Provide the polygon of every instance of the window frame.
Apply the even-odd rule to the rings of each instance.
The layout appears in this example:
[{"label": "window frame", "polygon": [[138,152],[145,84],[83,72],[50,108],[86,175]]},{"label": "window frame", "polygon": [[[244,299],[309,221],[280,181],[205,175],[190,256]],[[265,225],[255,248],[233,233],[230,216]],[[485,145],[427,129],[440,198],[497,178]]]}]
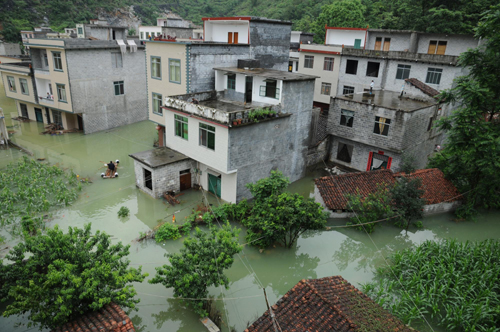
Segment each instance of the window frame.
[{"label": "window frame", "polygon": [[[59,51],[51,51],[53,59],[53,70],[63,72],[62,55],[63,54]],[[60,65],[60,67],[59,69],[57,65],[58,61]]]},{"label": "window frame", "polygon": [[[367,62],[366,77],[373,77],[377,78],[379,77],[380,69],[380,62],[368,61]],[[376,75],[371,75],[371,73],[369,73],[370,65],[371,64],[377,64],[378,66],[378,68],[376,72]],[[372,66],[373,68],[373,65]]]},{"label": "window frame", "polygon": [[[114,59],[114,64],[113,68],[123,68],[123,57],[121,53],[122,52],[111,52],[112,60],[112,65]],[[117,65],[120,64],[120,66]]]},{"label": "window frame", "polygon": [[[176,114],[174,114],[174,135],[188,141],[189,135],[189,126],[188,117],[186,117]],[[178,128],[178,124],[180,125],[179,128]],[[179,133],[178,130],[179,129],[180,129]]]},{"label": "window frame", "polygon": [[[278,80],[265,80],[266,85],[260,85],[259,96],[262,97],[276,99],[280,100],[280,89],[278,86]],[[274,95],[273,97],[271,93],[269,93],[273,91],[274,88]],[[268,84],[270,83],[275,83],[274,87],[273,84]]]},{"label": "window frame", "polygon": [[[374,129],[373,133],[376,135],[387,137],[389,136],[389,133],[391,122],[392,119],[379,116],[375,116],[375,122]],[[385,126],[387,126],[387,130],[384,126],[384,128],[381,133],[380,131],[380,124],[382,124]],[[381,118],[386,120],[385,122],[381,122],[379,121]],[[376,132],[376,129],[378,128],[379,133]],[[385,131],[385,135],[384,133]]]},{"label": "window frame", "polygon": [[14,76],[7,76],[7,78],[8,88],[10,92],[17,93],[17,89]]},{"label": "window frame", "polygon": [[[157,56],[151,56],[150,60],[151,68],[151,78],[154,79],[162,80],[162,70],[161,57]],[[159,76],[154,75],[157,74],[158,74],[159,72]]]},{"label": "window frame", "polygon": [[[438,85],[440,84],[441,76],[442,78],[443,69],[441,68],[432,67],[428,67],[425,83],[427,84],[431,84]],[[430,81],[433,80],[433,81],[437,80],[437,83],[433,82]]]},{"label": "window frame", "polygon": [[[181,66],[182,64],[180,59],[169,58],[169,82],[177,84],[181,84],[182,80],[182,75]],[[174,65],[174,68],[178,68],[179,74],[179,79],[178,81],[172,80],[172,65],[174,64],[177,63],[180,65]]]},{"label": "window frame", "polygon": [[[114,88],[114,95],[116,96],[120,96],[125,94],[124,89],[124,82],[123,80],[121,81],[115,81],[113,82]],[[119,93],[117,94],[117,85],[119,90],[118,91]]]},{"label": "window frame", "polygon": [[83,28],[81,27],[77,27],[77,34],[82,35],[83,33]]},{"label": "window frame", "polygon": [[47,52],[44,52],[43,55],[43,60],[46,68],[50,67],[49,66],[49,64]]},{"label": "window frame", "polygon": [[[29,97],[29,88],[27,79],[23,78],[19,78],[20,87],[21,89],[21,93],[24,95],[28,95]],[[24,85],[25,83],[25,87],[24,89]],[[27,91],[22,91],[25,90]]]},{"label": "window frame", "polygon": [[[352,161],[352,158],[354,149],[354,145],[347,144],[342,142],[339,142],[337,146],[337,154],[336,159],[345,163],[349,163],[349,165]],[[339,155],[342,149],[341,147],[345,146],[349,154],[349,150],[350,150],[349,161],[343,160],[339,158]]]},{"label": "window frame", "polygon": [[230,74],[226,75],[227,77],[227,90],[235,90],[236,86],[236,74],[232,73],[234,74]]},{"label": "window frame", "polygon": [[[411,65],[402,64],[398,64],[397,67],[396,78],[394,79],[401,80],[409,79],[411,70]],[[405,73],[407,73],[406,77],[405,78]]]},{"label": "window frame", "polygon": [[[65,86],[65,84],[56,83],[56,90],[59,103],[60,102],[68,103],[67,102],[67,96]],[[64,100],[62,97],[61,99],[63,93],[64,95]],[[60,92],[61,90],[61,94]]]},{"label": "window frame", "polygon": [[[215,151],[215,141],[216,127],[200,122],[199,125],[199,145],[211,150]],[[213,147],[210,147],[210,137],[211,135],[213,139],[212,141]],[[205,142],[202,142],[204,138]]]},{"label": "window frame", "polygon": [[[322,82],[321,87],[320,93],[321,95],[325,95],[330,96],[331,94],[331,90],[332,84],[327,82]],[[328,93],[324,93],[326,92],[327,89],[328,91]]]},{"label": "window frame", "polygon": [[305,55],[304,58],[304,68],[311,69],[313,69],[314,65],[314,56],[310,55]]},{"label": "window frame", "polygon": [[[353,128],[353,125],[355,113],[354,111],[345,109],[341,109],[340,120],[339,125],[346,127]],[[346,115],[345,113],[347,112],[352,113],[352,115],[350,119],[347,119]]]},{"label": "window frame", "polygon": [[[163,116],[162,103],[162,95],[158,93],[152,92],[152,113],[158,115]],[[156,105],[159,101],[158,110],[159,111],[155,111],[155,103]]]},{"label": "window frame", "polygon": [[325,57],[324,59],[324,63],[323,70],[326,71],[333,71],[334,69],[334,63],[335,59],[332,57]]},{"label": "window frame", "polygon": [[[357,72],[359,64],[358,60],[348,59],[346,59],[346,66],[345,73],[348,74],[353,75],[357,75]],[[348,72],[349,65],[348,67],[349,62],[350,63],[356,63],[355,67],[353,71],[354,72]]]},{"label": "window frame", "polygon": [[[355,87],[351,86],[344,85],[343,88],[343,95],[350,94],[354,94],[355,90]],[[346,94],[346,91],[350,91],[348,92]]]}]

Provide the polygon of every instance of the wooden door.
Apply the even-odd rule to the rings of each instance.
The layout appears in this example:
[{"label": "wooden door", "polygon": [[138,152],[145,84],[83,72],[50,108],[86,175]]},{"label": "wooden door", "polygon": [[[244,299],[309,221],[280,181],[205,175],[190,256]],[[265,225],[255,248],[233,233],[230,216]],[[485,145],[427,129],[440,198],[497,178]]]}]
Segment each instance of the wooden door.
[{"label": "wooden door", "polygon": [[390,45],[390,38],[385,38],[384,40],[383,51],[389,51]]},{"label": "wooden door", "polygon": [[188,171],[188,173],[181,174],[183,173],[181,171],[180,178],[180,191],[186,190],[191,188],[191,175]]},{"label": "wooden door", "polygon": [[447,42],[445,41],[439,41],[438,44],[436,54],[440,55],[444,55],[446,50]]},{"label": "wooden door", "polygon": [[381,37],[377,37],[376,40],[374,50],[381,50],[382,43],[382,39]]},{"label": "wooden door", "polygon": [[429,54],[435,54],[436,51],[437,41],[433,41],[431,40],[429,44],[428,53]]},{"label": "wooden door", "polygon": [[233,36],[234,38],[234,44],[238,44],[238,32],[234,32]]},{"label": "wooden door", "polygon": [[231,44],[233,43],[233,34],[232,32],[228,32],[228,43]]}]

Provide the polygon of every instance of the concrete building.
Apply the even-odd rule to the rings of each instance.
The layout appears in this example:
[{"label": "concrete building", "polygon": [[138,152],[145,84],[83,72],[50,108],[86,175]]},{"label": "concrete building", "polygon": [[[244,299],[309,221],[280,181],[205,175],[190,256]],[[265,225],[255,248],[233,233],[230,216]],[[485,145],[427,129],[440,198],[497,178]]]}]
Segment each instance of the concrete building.
[{"label": "concrete building", "polygon": [[302,44],[310,44],[313,42],[313,38],[314,34],[312,33],[297,31],[291,31],[290,48],[290,54],[288,70],[290,72],[298,72],[299,60],[299,51]]},{"label": "concrete building", "polygon": [[166,40],[160,37],[146,42],[148,105],[149,119],[159,125],[159,131],[160,147],[165,141],[165,132],[163,112],[161,108],[163,99],[167,96],[214,90],[216,81],[214,67],[236,67],[239,59],[247,59],[254,58],[259,60],[258,67],[285,71],[288,67],[291,29],[291,22],[252,17],[231,17],[227,18],[204,18],[204,41],[188,41]]},{"label": "concrete building", "polygon": [[76,24],[76,32],[77,38],[90,38],[90,37],[101,40],[123,40],[127,38],[128,32],[128,26],[110,25],[106,20],[100,20],[94,19],[90,20],[90,24]]},{"label": "concrete building", "polygon": [[197,26],[190,21],[185,20],[173,13],[169,13],[166,17],[157,18],[157,26],[139,26],[139,38],[144,41],[149,39],[149,37],[153,38],[162,36],[167,40],[167,36],[174,37],[178,39],[201,39],[199,26]]},{"label": "concrete building", "polygon": [[328,131],[330,135],[330,160],[336,163],[354,170],[365,171],[380,169],[398,169],[404,152],[415,157],[417,168],[425,168],[428,157],[442,141],[442,134],[433,128],[433,124],[446,112],[434,97],[440,92],[415,79],[406,79],[405,84],[405,92],[402,97],[400,93],[389,91],[376,91],[372,93],[352,94],[332,98],[328,121]]},{"label": "concrete building", "polygon": [[28,39],[27,43],[31,51],[31,63],[1,64],[0,69],[5,87],[7,97],[15,99],[19,115],[45,124],[56,123],[65,129],[81,129],[87,134],[147,119],[146,79],[144,72],[145,62],[144,47],[136,45],[134,41],[111,40],[59,39]]},{"label": "concrete building", "polygon": [[[165,131],[165,146],[174,151],[187,157],[194,163],[189,167],[184,158],[178,156],[174,159],[184,162],[180,167],[177,162],[170,167],[154,168],[135,154],[136,186],[157,198],[159,193],[171,190],[178,191],[182,189],[183,176],[189,177],[193,184],[197,184],[226,201],[234,203],[251,196],[245,185],[268,176],[271,170],[279,168],[292,182],[304,176],[306,168],[314,82],[314,76],[260,68],[257,60],[239,60],[236,67],[214,67],[215,88],[210,91],[197,92],[168,97],[156,101],[155,109],[161,110],[161,118]],[[262,114],[259,120],[253,118],[264,109],[268,111],[266,115]],[[141,181],[152,178],[152,182]],[[168,155],[175,154],[167,150]],[[193,173],[194,177],[185,176]]]}]

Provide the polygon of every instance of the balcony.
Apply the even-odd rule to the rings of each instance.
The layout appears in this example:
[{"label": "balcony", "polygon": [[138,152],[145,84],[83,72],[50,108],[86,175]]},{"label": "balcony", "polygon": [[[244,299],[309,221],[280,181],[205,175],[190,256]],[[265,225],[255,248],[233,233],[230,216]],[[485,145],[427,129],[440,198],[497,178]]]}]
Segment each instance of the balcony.
[{"label": "balcony", "polygon": [[39,75],[48,76],[50,75],[50,71],[48,69],[36,68],[34,70],[35,76],[41,76]]},{"label": "balcony", "polygon": [[396,60],[400,60],[420,62],[441,64],[452,65],[456,65],[458,60],[458,56],[443,55],[429,54],[417,53],[398,51],[391,51],[369,50],[349,48],[344,48],[342,51],[342,55],[347,56],[351,56],[372,58],[376,58]]},{"label": "balcony", "polygon": [[39,96],[39,103],[43,104],[54,105],[54,99],[50,98],[43,97]]}]

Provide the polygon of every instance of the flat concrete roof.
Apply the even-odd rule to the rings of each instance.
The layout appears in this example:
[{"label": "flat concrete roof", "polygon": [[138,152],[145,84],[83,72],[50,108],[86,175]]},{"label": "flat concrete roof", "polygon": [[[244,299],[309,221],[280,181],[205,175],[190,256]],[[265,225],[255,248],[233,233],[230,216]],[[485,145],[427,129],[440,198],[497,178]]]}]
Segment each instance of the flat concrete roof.
[{"label": "flat concrete roof", "polygon": [[132,158],[152,168],[156,168],[162,166],[175,163],[190,158],[181,153],[166,147],[162,147],[146,151],[139,152],[129,155]]},{"label": "flat concrete roof", "polygon": [[[199,105],[200,105],[216,109],[221,111],[228,112],[235,112],[245,110],[245,109],[249,110],[261,108],[265,107],[261,105],[259,106],[250,103],[244,104],[246,103],[229,100],[219,99],[210,99],[203,101],[199,101]],[[271,106],[273,105],[268,105]]]},{"label": "flat concrete roof", "polygon": [[284,71],[280,71],[272,69],[261,68],[245,69],[234,67],[216,67],[212,69],[224,71],[231,73],[235,73],[244,74],[248,76],[257,76],[264,77],[270,79],[289,81],[293,81],[312,80],[320,77],[318,76],[308,75],[299,73],[295,73]]},{"label": "flat concrete roof", "polygon": [[[63,47],[66,49],[90,49],[111,48],[120,48],[116,40],[92,40],[80,38],[78,39],[64,39],[65,46]],[[140,43],[139,39],[130,38],[127,40],[133,40],[139,49],[146,47]],[[128,45],[124,39],[125,44]]]},{"label": "flat concrete roof", "polygon": [[425,108],[438,104],[438,102],[433,102],[421,101],[404,97],[400,99],[400,93],[391,91],[374,91],[372,95],[368,93],[359,93],[348,95],[338,96],[334,98],[336,99],[350,101],[379,107],[383,107],[388,109],[399,110],[410,112]]}]

